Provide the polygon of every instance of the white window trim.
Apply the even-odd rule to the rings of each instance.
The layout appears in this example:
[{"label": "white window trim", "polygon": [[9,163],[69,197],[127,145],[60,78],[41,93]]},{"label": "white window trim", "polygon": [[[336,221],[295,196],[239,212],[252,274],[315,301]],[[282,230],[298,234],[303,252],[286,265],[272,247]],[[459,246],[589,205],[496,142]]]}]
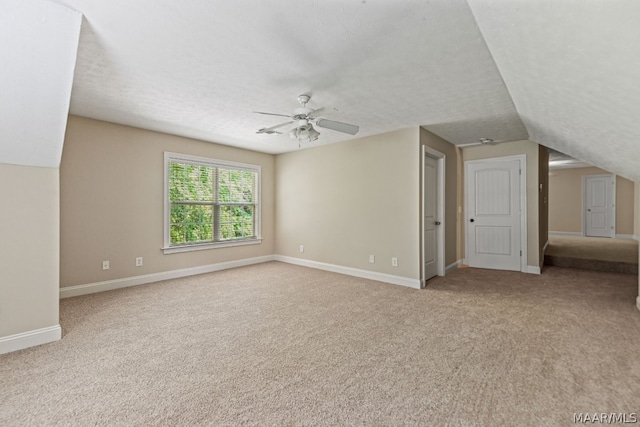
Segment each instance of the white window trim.
[{"label": "white window trim", "polygon": [[[249,164],[209,158],[188,155],[170,152],[164,152],[164,219],[163,223],[164,231],[164,243],[162,249],[164,254],[168,254],[227,247],[240,246],[258,244],[262,243],[261,232],[261,166]],[[256,237],[243,239],[222,241],[223,242],[211,242],[174,246],[170,245],[170,214],[169,191],[168,181],[169,179],[169,163],[172,161],[182,161],[194,164],[213,167],[231,168],[249,171],[257,173],[257,179],[256,186],[257,190],[254,223]]]}]

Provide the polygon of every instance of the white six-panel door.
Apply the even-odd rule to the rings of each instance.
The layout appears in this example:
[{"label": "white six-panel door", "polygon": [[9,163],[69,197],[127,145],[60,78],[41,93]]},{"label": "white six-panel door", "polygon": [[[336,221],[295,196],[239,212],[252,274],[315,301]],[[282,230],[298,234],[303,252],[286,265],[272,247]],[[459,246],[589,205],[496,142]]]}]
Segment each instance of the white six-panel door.
[{"label": "white six-panel door", "polygon": [[614,179],[613,175],[593,175],[593,176],[583,176],[584,196],[584,205],[585,235],[595,237],[615,237],[614,223],[615,217],[615,210],[613,201],[614,193]]},{"label": "white six-panel door", "polygon": [[466,200],[467,262],[470,267],[522,271],[522,240],[521,183],[521,159],[505,160],[492,159],[492,160],[466,162]]}]

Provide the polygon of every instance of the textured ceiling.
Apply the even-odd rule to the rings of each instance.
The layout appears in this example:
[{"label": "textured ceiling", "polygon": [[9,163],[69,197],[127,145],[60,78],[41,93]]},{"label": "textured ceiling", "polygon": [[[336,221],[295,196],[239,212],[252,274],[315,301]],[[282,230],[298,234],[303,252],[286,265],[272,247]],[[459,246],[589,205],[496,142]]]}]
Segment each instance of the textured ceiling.
[{"label": "textured ceiling", "polygon": [[578,159],[635,180],[640,179],[640,2],[633,0],[520,0],[516,1],[494,0],[468,0],[471,8],[518,111],[532,140],[560,151]]},{"label": "textured ceiling", "polygon": [[[185,2],[162,0],[54,0],[84,14],[70,113],[274,154],[298,149],[298,144],[285,135],[256,135],[255,130],[283,122],[284,118],[252,114],[259,110],[290,115],[301,93],[312,93],[310,108],[325,106],[340,110],[326,118],[360,125],[359,137],[420,125],[456,144],[470,144],[484,136],[499,141],[530,139],[629,178],[640,179],[636,164],[640,156],[640,83],[640,2],[633,0],[356,0],[259,0],[225,1],[196,0]],[[320,128],[322,135],[312,146],[347,140],[355,137]]]},{"label": "textured ceiling", "polygon": [[[56,0],[85,14],[70,109],[73,114],[272,153],[298,150],[298,144],[286,135],[255,135],[256,129],[281,123],[287,119],[252,114],[253,110],[288,114],[299,105],[295,99],[302,93],[312,93],[310,108],[325,106],[339,110],[326,118],[361,126],[357,138],[421,124],[453,143],[470,143],[482,136],[504,141],[524,139],[528,137],[465,0],[400,1],[374,0],[270,0],[219,1],[95,0]],[[322,135],[314,145],[327,144],[355,137],[320,128]]]}]

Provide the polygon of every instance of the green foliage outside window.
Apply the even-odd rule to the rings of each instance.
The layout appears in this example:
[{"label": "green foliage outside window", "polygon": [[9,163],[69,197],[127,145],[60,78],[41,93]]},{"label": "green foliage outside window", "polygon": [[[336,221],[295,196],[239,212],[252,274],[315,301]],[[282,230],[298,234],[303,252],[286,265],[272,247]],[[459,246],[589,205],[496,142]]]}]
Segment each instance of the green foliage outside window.
[{"label": "green foliage outside window", "polygon": [[256,189],[257,173],[245,170],[198,165],[171,161],[169,165],[170,234],[170,245],[178,245],[242,239],[255,237],[255,229]]}]

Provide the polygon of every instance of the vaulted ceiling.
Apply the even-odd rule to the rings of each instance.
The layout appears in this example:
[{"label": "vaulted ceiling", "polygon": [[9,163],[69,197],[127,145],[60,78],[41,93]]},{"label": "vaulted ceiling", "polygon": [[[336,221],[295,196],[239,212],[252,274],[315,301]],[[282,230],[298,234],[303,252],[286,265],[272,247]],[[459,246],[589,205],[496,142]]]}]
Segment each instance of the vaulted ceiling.
[{"label": "vaulted ceiling", "polygon": [[[185,2],[162,0],[54,0],[84,14],[71,99],[72,114],[271,153],[280,153],[298,149],[298,144],[286,135],[256,134],[256,130],[281,123],[283,118],[252,113],[257,110],[288,115],[299,105],[295,99],[302,93],[311,94],[310,108],[337,108],[327,119],[360,125],[359,137],[419,125],[459,146],[485,137],[500,141],[529,139],[624,176],[640,181],[640,25],[640,2],[632,0],[328,0],[258,0],[224,1],[196,0]],[[326,145],[355,137],[321,128],[321,137],[307,146]]]}]

